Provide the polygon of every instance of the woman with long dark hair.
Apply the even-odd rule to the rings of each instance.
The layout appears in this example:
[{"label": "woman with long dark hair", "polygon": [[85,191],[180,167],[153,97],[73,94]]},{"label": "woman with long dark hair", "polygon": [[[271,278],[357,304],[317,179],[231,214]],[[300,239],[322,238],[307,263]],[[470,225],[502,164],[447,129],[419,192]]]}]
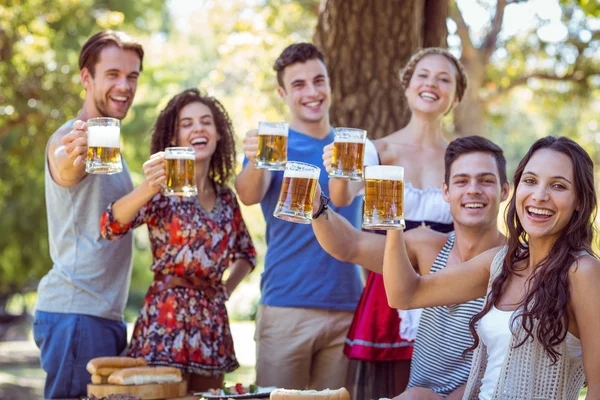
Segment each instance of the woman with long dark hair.
[{"label": "woman with long dark hair", "polygon": [[[163,365],[176,367],[182,370],[192,391],[204,391],[222,386],[224,374],[235,370],[239,365],[235,356],[225,302],[233,290],[254,266],[256,253],[245,225],[234,193],[227,185],[234,173],[235,155],[233,127],[227,113],[219,101],[212,97],[203,95],[197,89],[188,89],[172,98],[159,115],[153,130],[150,159],[144,163],[145,181],[131,193],[109,205],[100,222],[102,235],[109,240],[116,240],[140,224],[147,224],[152,248],[154,277],[135,325],[128,353],[132,357],[145,357],[149,365]],[[197,196],[191,197],[166,196],[160,191],[166,181],[164,149],[172,146],[193,148]],[[226,268],[230,272],[227,281],[222,280]]]},{"label": "woman with long dark hair", "polygon": [[508,246],[490,250],[462,265],[422,277],[414,272],[407,257],[402,232],[388,232],[384,260],[384,281],[390,306],[404,309],[458,304],[486,295],[485,307],[471,320],[470,327],[475,340],[471,350],[475,350],[471,372],[463,399],[576,399],[586,377],[588,384],[587,400],[600,398],[600,307],[600,262],[594,257],[592,247],[597,204],[593,173],[593,163],[588,154],[574,141],[565,137],[555,138],[550,136],[537,140],[519,164],[514,177],[514,191],[507,214]]}]

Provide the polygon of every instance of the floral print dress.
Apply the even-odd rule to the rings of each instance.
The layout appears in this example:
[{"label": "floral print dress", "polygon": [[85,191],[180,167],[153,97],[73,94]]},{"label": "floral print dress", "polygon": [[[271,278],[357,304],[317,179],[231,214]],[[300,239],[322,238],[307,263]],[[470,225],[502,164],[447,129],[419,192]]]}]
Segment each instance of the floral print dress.
[{"label": "floral print dress", "polygon": [[197,198],[171,197],[158,194],[142,207],[132,222],[122,225],[114,218],[111,203],[101,218],[100,225],[102,235],[109,240],[117,239],[132,229],[144,223],[148,225],[153,257],[152,272],[183,277],[196,277],[208,282],[213,289],[210,296],[202,290],[178,287],[153,293],[153,288],[158,282],[152,282],[135,325],[131,342],[128,349],[128,355],[134,357],[145,357],[149,365],[161,365],[178,367],[184,372],[202,375],[218,375],[233,371],[239,366],[235,355],[225,303],[227,295],[222,280],[223,273],[234,261],[241,258],[247,259],[254,268],[256,253],[251,238],[245,225],[234,193],[228,188],[219,188],[213,211],[208,212],[202,208]]}]

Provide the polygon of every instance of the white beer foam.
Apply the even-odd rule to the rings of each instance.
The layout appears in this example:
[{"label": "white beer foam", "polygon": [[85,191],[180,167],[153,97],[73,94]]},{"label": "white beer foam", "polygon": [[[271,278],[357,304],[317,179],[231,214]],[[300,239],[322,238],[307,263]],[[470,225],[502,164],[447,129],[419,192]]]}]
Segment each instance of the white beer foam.
[{"label": "white beer foam", "polygon": [[290,170],[286,169],[284,172],[284,177],[297,178],[318,179],[320,171],[321,170],[306,170],[302,171]]},{"label": "white beer foam", "polygon": [[288,137],[288,124],[283,122],[281,126],[273,126],[266,123],[259,123],[258,132],[259,135],[267,135],[284,136]]},{"label": "white beer foam", "polygon": [[88,147],[97,147],[120,148],[120,128],[115,126],[91,126],[87,128],[88,142]]},{"label": "white beer foam", "polygon": [[404,171],[403,167],[398,166],[380,165],[375,166],[367,166],[365,169],[365,180],[387,180],[402,181],[404,178]]},{"label": "white beer foam", "polygon": [[345,138],[339,137],[335,137],[334,142],[341,143],[363,143],[366,141],[365,140],[361,138],[357,138],[343,137]]},{"label": "white beer foam", "polygon": [[165,155],[165,159],[180,159],[195,160],[195,153],[174,153],[166,152]]}]

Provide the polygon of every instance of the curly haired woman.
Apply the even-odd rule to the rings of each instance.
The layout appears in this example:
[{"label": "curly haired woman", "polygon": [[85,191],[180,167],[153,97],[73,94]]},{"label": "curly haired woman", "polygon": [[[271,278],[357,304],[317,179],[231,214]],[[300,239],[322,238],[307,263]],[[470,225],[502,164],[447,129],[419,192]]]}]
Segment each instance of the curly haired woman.
[{"label": "curly haired woman", "polygon": [[[148,226],[152,249],[154,279],[149,289],[135,326],[127,355],[134,357],[144,356],[150,366],[166,365],[180,368],[188,381],[190,390],[202,391],[222,385],[224,374],[235,370],[239,365],[235,356],[225,302],[237,285],[254,267],[256,253],[240,212],[236,197],[226,183],[234,173],[235,161],[234,136],[230,120],[223,106],[214,98],[200,94],[197,89],[188,89],[172,98],[159,116],[153,130],[150,159],[143,164],[146,178],[142,184],[129,194],[109,205],[101,220],[101,235],[110,240],[118,239],[132,229],[144,223]],[[161,192],[162,185],[166,182],[164,149],[173,146],[192,147],[195,151],[196,184],[199,194],[194,197],[165,196]],[[225,283],[222,278],[226,268],[230,269],[229,278]]]}]

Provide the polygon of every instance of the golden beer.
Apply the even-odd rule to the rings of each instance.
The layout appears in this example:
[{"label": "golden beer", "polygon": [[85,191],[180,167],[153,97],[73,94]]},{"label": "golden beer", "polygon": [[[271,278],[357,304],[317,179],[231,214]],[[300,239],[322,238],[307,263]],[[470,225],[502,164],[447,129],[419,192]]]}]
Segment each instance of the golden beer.
[{"label": "golden beer", "polygon": [[266,168],[270,170],[284,170],[287,159],[288,123],[280,123],[260,122],[258,129],[258,149],[255,164],[256,168]]},{"label": "golden beer", "polygon": [[196,196],[197,192],[195,170],[195,149],[188,147],[171,147],[165,149],[165,163],[166,181],[163,193],[167,196]]},{"label": "golden beer", "polygon": [[120,150],[120,120],[112,118],[95,118],[87,120],[87,127],[88,145],[86,161],[86,172],[92,174],[114,174],[122,171],[122,164]]},{"label": "golden beer", "polygon": [[365,170],[365,192],[363,208],[363,220],[362,227],[366,229],[399,230],[405,228],[404,213],[404,197],[403,168],[396,166],[367,166]]},{"label": "golden beer", "polygon": [[335,133],[332,162],[329,174],[330,177],[343,178],[354,180],[363,180],[364,158],[364,150],[366,135],[366,130],[347,128],[336,128]]},{"label": "golden beer", "polygon": [[320,173],[320,168],[312,165],[298,162],[288,162],[285,169],[278,202],[273,215],[278,218],[291,222],[306,224],[311,223],[313,210],[312,206],[318,180]]}]

